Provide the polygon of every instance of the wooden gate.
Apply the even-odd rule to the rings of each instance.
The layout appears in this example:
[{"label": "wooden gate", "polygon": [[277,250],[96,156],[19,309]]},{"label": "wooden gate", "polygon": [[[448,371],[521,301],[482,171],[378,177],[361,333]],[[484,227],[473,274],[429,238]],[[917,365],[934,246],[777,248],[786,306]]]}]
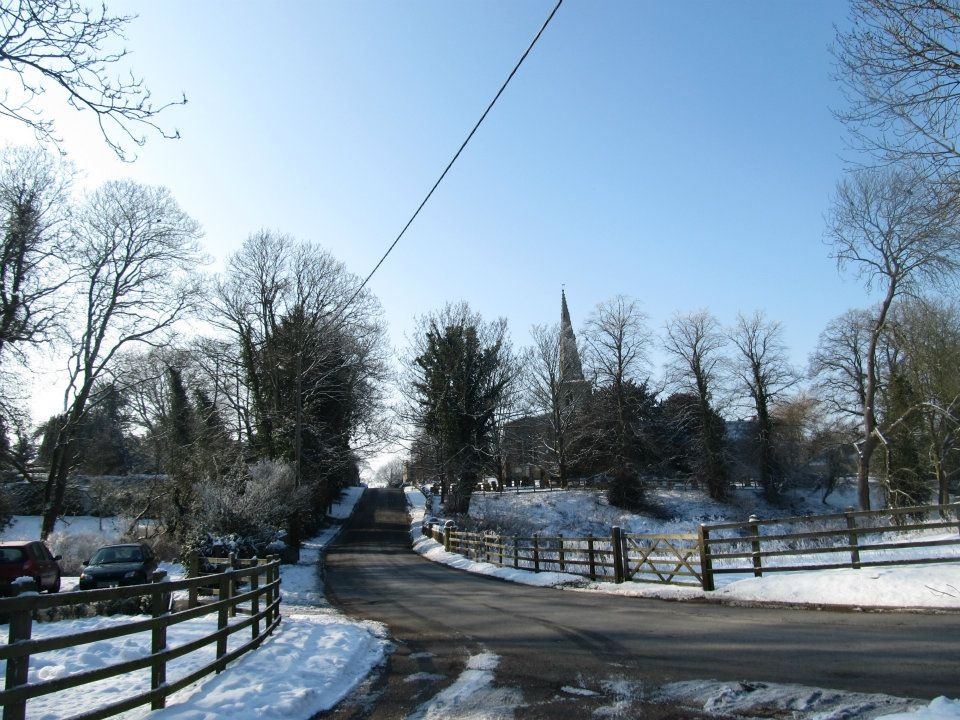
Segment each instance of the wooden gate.
[{"label": "wooden gate", "polygon": [[700,587],[702,583],[702,575],[700,563],[700,552],[697,534],[623,534],[623,559],[626,579],[644,582],[694,586]]}]

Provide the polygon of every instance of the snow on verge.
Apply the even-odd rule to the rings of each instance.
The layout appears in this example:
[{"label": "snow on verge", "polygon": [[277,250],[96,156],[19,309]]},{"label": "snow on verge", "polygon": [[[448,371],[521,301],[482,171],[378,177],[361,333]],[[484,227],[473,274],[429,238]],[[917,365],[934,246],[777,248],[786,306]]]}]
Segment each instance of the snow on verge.
[{"label": "snow on verge", "polygon": [[552,572],[535,573],[511,568],[502,567],[489,563],[472,561],[459,554],[445,552],[443,545],[422,534],[422,522],[425,512],[425,497],[418,489],[407,487],[405,491],[411,518],[410,532],[414,550],[428,559],[446,565],[478,574],[485,575],[528,585],[544,587],[561,587],[567,585],[583,585],[586,581],[582,577],[566,573]]},{"label": "snow on verge", "polygon": [[277,633],[256,650],[246,655],[223,673],[206,680],[184,699],[173,696],[167,709],[152,713],[150,717],[159,719],[248,720],[267,717],[301,720],[331,708],[367,676],[384,658],[383,640],[377,637],[366,627],[330,612],[321,614],[292,612],[288,610]]}]

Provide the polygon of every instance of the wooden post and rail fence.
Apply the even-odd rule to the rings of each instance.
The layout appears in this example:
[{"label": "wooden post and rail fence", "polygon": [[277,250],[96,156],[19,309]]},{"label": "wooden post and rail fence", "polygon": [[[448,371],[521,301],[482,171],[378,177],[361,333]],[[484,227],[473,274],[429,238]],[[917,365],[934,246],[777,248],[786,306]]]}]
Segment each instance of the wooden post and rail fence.
[{"label": "wooden post and rail fence", "polygon": [[[0,647],[0,660],[6,663],[5,684],[0,696],[3,707],[3,720],[24,720],[28,700],[137,671],[150,670],[149,689],[103,706],[72,715],[73,720],[99,720],[148,704],[154,710],[165,707],[166,697],[211,673],[223,671],[231,661],[260,645],[280,623],[280,559],[273,557],[265,560],[207,559],[206,558],[207,562],[224,567],[220,572],[170,582],[157,572],[150,584],[42,595],[36,593],[32,583],[20,584],[18,596],[0,599],[0,619],[9,622],[7,645]],[[30,657],[42,653],[145,632],[151,633],[150,654],[98,668],[47,680],[28,682]],[[82,605],[125,603],[146,611],[147,619],[134,618],[121,625],[33,640],[32,636],[34,617]],[[171,626],[216,612],[217,630],[173,648],[168,646],[167,631]],[[213,643],[217,646],[214,660],[176,679],[168,680],[168,663]],[[230,649],[227,638],[248,629],[249,638]],[[188,574],[197,575],[198,559],[195,555],[188,563]],[[175,593],[187,595],[186,603],[171,602]]]},{"label": "wooden post and rail fence", "polygon": [[[637,581],[700,587],[707,591],[715,590],[717,574],[761,576],[765,573],[922,564],[927,563],[960,562],[960,503],[867,511],[857,511],[815,516],[762,519],[751,516],[747,522],[701,524],[696,533],[662,534],[626,533],[616,526],[607,537],[580,537],[535,535],[528,537],[503,537],[491,532],[464,532],[450,522],[424,525],[423,533],[444,544],[445,549],[479,561],[537,572],[551,571],[579,575],[595,581]],[[908,550],[909,556],[890,554]]]}]

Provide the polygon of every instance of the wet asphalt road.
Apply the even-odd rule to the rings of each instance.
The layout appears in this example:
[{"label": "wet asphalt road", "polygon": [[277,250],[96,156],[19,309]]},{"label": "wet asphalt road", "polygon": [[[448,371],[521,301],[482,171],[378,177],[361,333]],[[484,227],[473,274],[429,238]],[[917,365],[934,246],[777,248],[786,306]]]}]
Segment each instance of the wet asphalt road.
[{"label": "wet asphalt road", "polygon": [[[406,718],[460,675],[468,658],[486,652],[500,656],[494,684],[520,703],[514,714],[522,718],[583,717],[629,694],[636,704],[648,688],[682,679],[792,683],[816,687],[926,699],[960,693],[960,614],[934,615],[821,611],[734,607],[702,602],[673,602],[529,587],[473,575],[425,560],[411,551],[403,491],[393,489],[367,490],[355,516],[327,556],[326,589],[331,601],[348,614],[385,623],[397,644],[388,666],[330,718]],[[697,717],[697,712],[645,705],[629,717]]]}]

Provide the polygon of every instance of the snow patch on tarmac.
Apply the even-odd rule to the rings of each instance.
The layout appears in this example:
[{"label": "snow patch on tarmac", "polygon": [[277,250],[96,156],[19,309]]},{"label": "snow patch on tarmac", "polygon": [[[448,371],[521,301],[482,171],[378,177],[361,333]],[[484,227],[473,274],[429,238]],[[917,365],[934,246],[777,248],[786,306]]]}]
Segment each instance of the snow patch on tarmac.
[{"label": "snow patch on tarmac", "polygon": [[459,720],[511,720],[514,716],[514,711],[522,702],[522,694],[517,688],[493,688],[494,675],[500,659],[497,655],[490,653],[483,653],[469,658],[465,669],[453,684],[423,704],[407,720],[444,720],[455,717]]}]

